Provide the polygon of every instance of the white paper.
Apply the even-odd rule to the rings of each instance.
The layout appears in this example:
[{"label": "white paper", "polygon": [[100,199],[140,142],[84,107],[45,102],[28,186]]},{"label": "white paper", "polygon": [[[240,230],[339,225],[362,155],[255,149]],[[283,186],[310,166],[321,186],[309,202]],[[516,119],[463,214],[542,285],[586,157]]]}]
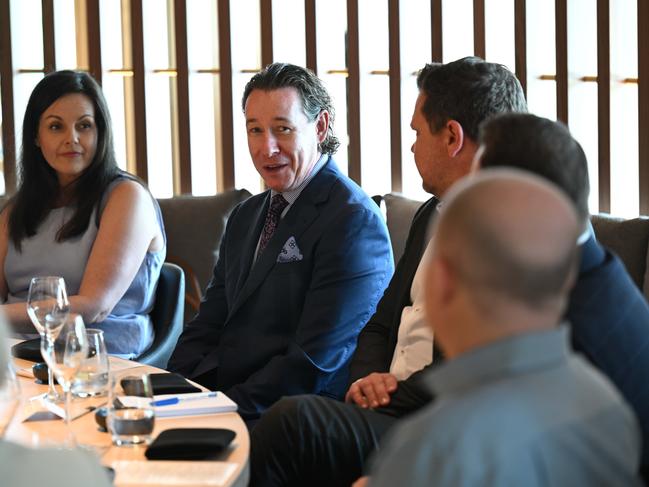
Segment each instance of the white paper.
[{"label": "white paper", "polygon": [[[206,414],[233,412],[237,410],[237,405],[228,396],[219,391],[215,397],[201,397],[206,393],[194,393],[180,394],[158,395],[154,396],[154,400],[162,400],[175,397],[182,398],[192,398],[199,397],[198,399],[188,400],[182,400],[176,404],[163,406],[154,407],[155,414],[157,418]],[[148,407],[149,399],[130,396],[119,397],[123,405],[127,407]]]},{"label": "white paper", "polygon": [[132,484],[149,485],[199,485],[220,486],[225,485],[236,470],[237,464],[229,462],[209,462],[205,461],[199,462],[175,461],[116,461],[111,465],[116,471],[115,485],[128,485]]}]

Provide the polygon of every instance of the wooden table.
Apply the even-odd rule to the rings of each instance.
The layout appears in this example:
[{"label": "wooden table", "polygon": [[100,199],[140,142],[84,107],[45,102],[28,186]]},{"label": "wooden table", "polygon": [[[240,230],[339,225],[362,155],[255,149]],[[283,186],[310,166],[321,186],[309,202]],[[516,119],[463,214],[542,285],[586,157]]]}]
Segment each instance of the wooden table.
[{"label": "wooden table", "polygon": [[[223,413],[217,414],[167,418],[156,418],[153,438],[166,429],[184,427],[210,427],[231,429],[237,433],[230,448],[218,458],[218,462],[236,463],[236,468],[225,484],[218,484],[228,486],[244,486],[248,484],[249,473],[248,469],[249,439],[247,428],[237,413]],[[16,415],[6,433],[6,439],[32,447],[44,446],[55,447],[64,443],[67,431],[62,419],[57,419],[24,422],[23,420],[42,408],[37,402],[29,399],[47,392],[47,386],[38,384],[32,379],[19,376],[23,402],[20,411]],[[95,413],[91,412],[72,421],[71,426],[78,444],[92,449],[99,455],[102,464],[114,467],[116,471],[116,485],[138,485],[123,482],[124,470],[120,478],[120,461],[145,461],[144,452],[147,446],[129,446],[121,447],[113,446],[109,433],[100,432],[94,418]],[[163,372],[159,369],[120,359],[111,356],[110,361],[112,370],[138,367],[147,369],[151,372]],[[30,370],[33,363],[22,359],[13,359],[16,369]],[[106,402],[106,397],[101,398],[75,399],[89,405],[97,405]],[[178,466],[193,468],[205,462],[183,462]],[[167,462],[155,462],[158,466],[165,467]],[[214,468],[222,466],[209,461]],[[206,485],[189,483],[183,485]]]}]

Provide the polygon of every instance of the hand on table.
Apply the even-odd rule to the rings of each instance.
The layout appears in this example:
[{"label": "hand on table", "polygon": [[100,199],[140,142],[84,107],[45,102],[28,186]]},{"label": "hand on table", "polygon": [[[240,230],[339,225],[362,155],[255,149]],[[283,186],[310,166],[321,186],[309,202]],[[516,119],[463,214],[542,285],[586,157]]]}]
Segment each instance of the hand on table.
[{"label": "hand on table", "polygon": [[390,395],[396,391],[397,387],[397,380],[395,376],[389,373],[376,373],[376,372],[354,382],[350,387],[345,397],[345,401],[356,404],[363,408],[375,408],[388,405],[390,401]]}]

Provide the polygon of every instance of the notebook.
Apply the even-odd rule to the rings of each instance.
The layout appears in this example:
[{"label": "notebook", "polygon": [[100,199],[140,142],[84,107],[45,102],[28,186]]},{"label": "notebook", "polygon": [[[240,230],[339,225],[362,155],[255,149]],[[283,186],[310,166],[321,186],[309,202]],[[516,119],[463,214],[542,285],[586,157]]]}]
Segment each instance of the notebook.
[{"label": "notebook", "polygon": [[[206,397],[206,393],[199,393],[155,395],[154,402],[169,400],[179,398],[177,403],[153,407],[157,418],[171,417],[233,412],[237,411],[237,405],[228,396],[221,392],[217,392],[215,396],[211,397]],[[125,407],[142,407],[143,398],[129,396],[119,398]]]}]

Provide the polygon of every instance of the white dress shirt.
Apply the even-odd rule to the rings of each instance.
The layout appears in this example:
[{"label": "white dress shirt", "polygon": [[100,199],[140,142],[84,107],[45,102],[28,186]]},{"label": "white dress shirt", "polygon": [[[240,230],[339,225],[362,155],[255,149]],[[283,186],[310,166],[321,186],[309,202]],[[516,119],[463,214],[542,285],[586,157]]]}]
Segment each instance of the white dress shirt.
[{"label": "white dress shirt", "polygon": [[432,250],[432,239],[430,239],[415,274],[411,288],[411,300],[413,304],[404,308],[402,312],[397,342],[389,372],[399,380],[405,380],[413,373],[422,369],[431,363],[433,358],[433,331],[425,320],[424,297],[424,282],[426,270]]}]

